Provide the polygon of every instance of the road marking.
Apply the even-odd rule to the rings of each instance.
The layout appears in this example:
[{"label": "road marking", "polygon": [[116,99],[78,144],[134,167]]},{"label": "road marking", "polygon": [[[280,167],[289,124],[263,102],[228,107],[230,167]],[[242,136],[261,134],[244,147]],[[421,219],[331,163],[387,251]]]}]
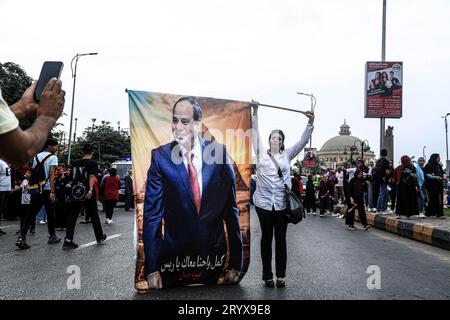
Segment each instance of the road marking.
[{"label": "road marking", "polygon": [[[90,242],[86,244],[79,246],[78,249],[80,249],[95,245],[97,245],[97,241],[93,241],[91,242]],[[106,242],[113,239],[121,236],[123,234],[113,234],[115,235],[108,236],[106,240],[104,241]]]},{"label": "road marking", "polygon": [[9,225],[5,226],[1,225],[0,226],[1,229],[6,228],[12,227],[16,227],[19,225]]}]

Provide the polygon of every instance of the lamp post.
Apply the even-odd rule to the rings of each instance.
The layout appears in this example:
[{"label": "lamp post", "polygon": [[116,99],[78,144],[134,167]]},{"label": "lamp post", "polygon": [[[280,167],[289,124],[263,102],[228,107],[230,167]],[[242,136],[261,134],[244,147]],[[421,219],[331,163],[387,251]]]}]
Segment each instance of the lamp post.
[{"label": "lamp post", "polygon": [[[315,107],[317,102],[316,99],[313,94],[309,94],[301,92],[297,92],[297,94],[302,95],[309,96],[311,99],[311,108],[310,112],[314,114]],[[311,133],[310,140],[310,148],[312,148],[312,135]]]},{"label": "lamp post", "polygon": [[423,146],[423,158],[426,159],[425,152],[425,150],[426,146]]},{"label": "lamp post", "polygon": [[447,162],[449,160],[448,149],[448,123],[447,118],[450,114],[450,113],[448,113],[444,116],[441,117],[445,119],[445,123],[446,139],[446,158]]},{"label": "lamp post", "polygon": [[344,149],[344,154],[347,155],[349,150],[350,152],[350,164],[353,165],[353,155],[354,151],[357,151],[357,147],[355,145],[351,146],[352,145],[346,145]]},{"label": "lamp post", "polygon": [[358,139],[354,141],[354,147],[355,147],[357,151],[357,149],[356,145],[358,141],[361,147],[361,158],[364,162],[364,154],[365,150],[366,152],[370,150],[369,143],[367,140],[362,141]]},{"label": "lamp post", "polygon": [[[73,58],[71,62],[72,75],[73,79],[72,103],[71,110],[70,126],[69,133],[68,159],[68,163],[70,163],[71,155],[71,145],[72,139],[71,141],[72,131],[73,116],[74,102],[75,91],[76,79],[76,73],[78,60],[81,56],[92,55],[96,55],[99,53],[87,53],[83,54],[76,54]],[[75,65],[73,68],[74,59],[75,61]]]}]

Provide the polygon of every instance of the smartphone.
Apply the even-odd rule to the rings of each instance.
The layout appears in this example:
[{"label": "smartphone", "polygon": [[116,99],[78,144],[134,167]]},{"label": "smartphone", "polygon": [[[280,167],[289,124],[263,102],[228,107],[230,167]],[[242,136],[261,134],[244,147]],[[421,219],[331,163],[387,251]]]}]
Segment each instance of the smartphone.
[{"label": "smartphone", "polygon": [[45,87],[52,78],[56,78],[59,79],[63,68],[63,62],[57,61],[47,61],[43,64],[37,85],[34,93],[34,97],[36,101],[40,101],[41,96],[43,91]]}]

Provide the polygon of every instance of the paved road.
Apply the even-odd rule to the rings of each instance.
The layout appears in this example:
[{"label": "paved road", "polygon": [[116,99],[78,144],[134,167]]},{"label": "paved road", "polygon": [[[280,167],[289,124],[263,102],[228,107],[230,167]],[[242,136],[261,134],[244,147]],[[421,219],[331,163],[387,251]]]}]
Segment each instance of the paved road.
[{"label": "paved road", "polygon": [[[135,292],[133,285],[134,274],[133,215],[116,208],[114,224],[104,226],[106,234],[117,236],[102,245],[89,245],[94,239],[92,225],[77,224],[76,240],[79,245],[88,245],[75,251],[62,251],[60,245],[47,245],[47,225],[37,225],[37,235],[27,237],[32,249],[25,251],[16,250],[14,233],[17,223],[8,221],[1,225],[8,234],[0,237],[0,299],[450,299],[450,252],[378,230],[364,231],[346,231],[342,221],[331,217],[309,217],[299,225],[290,225],[288,231],[288,260],[287,287],[283,289],[269,289],[262,286],[259,252],[260,233],[256,215],[252,208],[252,245],[250,269],[239,286],[209,287],[199,286],[168,289],[143,295]],[[67,290],[67,267],[71,265],[78,265],[81,271],[81,290]],[[369,290],[367,286],[367,269],[368,265],[378,265],[381,271],[381,289]],[[63,238],[64,232],[57,232]]]}]

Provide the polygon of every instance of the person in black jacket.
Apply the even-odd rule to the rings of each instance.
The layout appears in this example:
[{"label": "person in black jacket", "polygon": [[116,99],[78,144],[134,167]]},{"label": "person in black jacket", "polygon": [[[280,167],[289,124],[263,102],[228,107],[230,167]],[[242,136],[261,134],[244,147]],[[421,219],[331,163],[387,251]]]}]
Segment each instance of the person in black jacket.
[{"label": "person in black jacket", "polygon": [[387,158],[388,153],[386,149],[382,149],[380,153],[382,157],[377,161],[376,166],[376,184],[379,185],[379,192],[377,204],[377,214],[386,214],[388,195],[388,191],[387,189],[388,183],[387,179],[391,172],[391,166],[389,161]]},{"label": "person in black jacket", "polygon": [[309,173],[306,185],[305,202],[305,206],[307,214],[310,215],[312,210],[313,215],[316,215],[316,198],[314,185],[313,180],[313,175]]},{"label": "person in black jacket", "polygon": [[367,222],[364,204],[364,193],[367,188],[367,184],[362,171],[358,168],[355,173],[355,177],[349,182],[349,189],[351,206],[347,212],[346,223],[351,231],[357,229],[354,225],[354,216],[355,210],[358,210],[360,221],[363,225],[365,231],[371,229]]},{"label": "person in black jacket", "polygon": [[134,196],[133,185],[132,170],[129,170],[127,174],[124,179],[125,181],[125,211],[130,211],[130,208],[134,208],[134,200],[133,202]]},{"label": "person in black jacket", "polygon": [[328,199],[329,193],[326,182],[326,178],[322,172],[322,176],[319,183],[319,192],[320,212],[320,217],[324,217],[325,215],[325,211],[328,210]]}]

